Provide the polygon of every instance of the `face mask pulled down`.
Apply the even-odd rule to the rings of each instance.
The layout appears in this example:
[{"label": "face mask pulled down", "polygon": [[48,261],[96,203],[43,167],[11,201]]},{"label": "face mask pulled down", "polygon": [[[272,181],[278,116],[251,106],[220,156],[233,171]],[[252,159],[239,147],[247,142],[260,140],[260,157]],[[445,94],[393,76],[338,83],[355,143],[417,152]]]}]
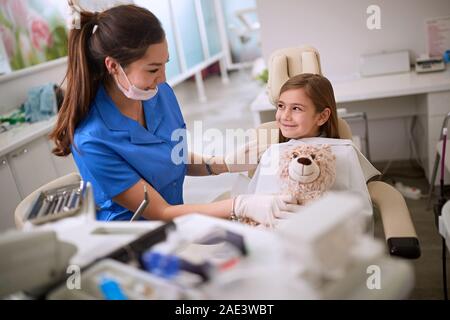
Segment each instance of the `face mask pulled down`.
[{"label": "face mask pulled down", "polygon": [[158,87],[156,85],[155,89],[142,90],[131,83],[123,69],[119,64],[119,67],[125,78],[128,84],[128,90],[123,87],[117,79],[115,75],[114,78],[115,81],[117,86],[127,98],[134,100],[142,100],[140,101],[148,100],[152,98],[156,95],[158,91]]}]

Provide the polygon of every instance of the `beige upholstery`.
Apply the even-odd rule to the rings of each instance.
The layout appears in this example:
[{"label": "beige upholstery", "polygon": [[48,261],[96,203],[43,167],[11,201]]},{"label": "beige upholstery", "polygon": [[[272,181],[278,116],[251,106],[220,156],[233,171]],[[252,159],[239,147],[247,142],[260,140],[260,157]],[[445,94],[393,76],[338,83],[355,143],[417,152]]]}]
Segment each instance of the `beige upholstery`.
[{"label": "beige upholstery", "polygon": [[403,197],[397,189],[386,183],[381,181],[373,181],[368,183],[368,188],[372,202],[379,210],[383,225],[385,237],[387,239],[392,238],[413,237],[418,238],[410,216],[409,210]]},{"label": "beige upholstery", "polygon": [[40,192],[44,190],[48,190],[60,187],[66,185],[80,182],[81,178],[78,173],[72,173],[56,179],[42,186],[33,192],[20,202],[15,211],[15,223],[17,229],[22,229],[24,224],[24,214],[29,211],[31,204],[32,206],[33,201]]},{"label": "beige upholstery", "polygon": [[269,71],[267,87],[270,101],[274,106],[279,97],[279,92],[283,84],[290,78],[298,74],[307,73],[322,74],[320,62],[320,56],[318,50],[310,46],[303,46],[301,47],[294,47],[281,49],[274,52],[269,59]]}]

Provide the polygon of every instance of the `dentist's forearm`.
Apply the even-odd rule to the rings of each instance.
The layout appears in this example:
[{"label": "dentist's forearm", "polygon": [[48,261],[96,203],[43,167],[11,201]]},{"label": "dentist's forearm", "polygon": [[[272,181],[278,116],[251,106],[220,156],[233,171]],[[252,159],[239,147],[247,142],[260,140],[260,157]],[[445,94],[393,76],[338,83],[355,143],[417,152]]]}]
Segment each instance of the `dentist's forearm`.
[{"label": "dentist's forearm", "polygon": [[188,157],[189,161],[187,167],[187,175],[192,176],[205,176],[209,175],[209,172],[208,172],[204,161],[202,156],[192,152],[189,152]]},{"label": "dentist's forearm", "polygon": [[214,217],[223,218],[229,218],[232,210],[232,205],[233,199],[227,199],[221,201],[205,204],[188,204],[168,206],[165,208],[161,214],[160,219],[166,221],[172,220],[177,217],[187,214],[192,213],[198,213],[203,214]]},{"label": "dentist's forearm", "polygon": [[210,165],[212,171],[215,175],[219,175],[220,174],[229,172],[227,166],[225,164],[221,163],[214,163]]},{"label": "dentist's forearm", "polygon": [[209,175],[209,174],[206,168],[205,164],[188,164],[187,167],[187,175],[190,176],[205,176]]},{"label": "dentist's forearm", "polygon": [[[211,175],[206,166],[206,163],[202,156],[191,152],[188,156],[189,158],[189,163],[187,166],[187,175],[192,176],[204,176]],[[211,174],[215,175],[219,175],[219,174],[228,172],[228,169],[224,162],[222,157],[214,157],[210,159],[209,163]]]}]

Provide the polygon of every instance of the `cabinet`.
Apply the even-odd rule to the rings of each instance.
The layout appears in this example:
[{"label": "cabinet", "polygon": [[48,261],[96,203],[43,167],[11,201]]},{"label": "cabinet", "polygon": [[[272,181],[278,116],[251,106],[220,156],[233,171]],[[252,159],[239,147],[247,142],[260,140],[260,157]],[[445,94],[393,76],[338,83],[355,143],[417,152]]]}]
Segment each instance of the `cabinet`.
[{"label": "cabinet", "polygon": [[13,228],[15,226],[14,221],[14,211],[21,198],[20,194],[16,185],[15,180],[10,167],[8,161],[6,157],[2,157],[0,160],[0,181],[1,185],[0,200],[0,232],[4,231],[9,228]]},{"label": "cabinet", "polygon": [[46,137],[41,137],[23,146],[7,155],[7,159],[16,182],[20,194],[22,199],[44,184],[57,178],[57,173],[50,154],[47,142]]},{"label": "cabinet", "polygon": [[56,156],[51,153],[54,147],[54,142],[50,140],[47,140],[48,147],[48,151],[51,156],[56,172],[57,176],[60,177],[68,174],[74,172],[78,172],[78,170],[71,154],[68,156],[64,157],[60,157]]},{"label": "cabinet", "polygon": [[17,205],[32,192],[47,183],[59,177],[78,171],[74,162],[72,155],[65,157],[57,157],[52,154],[53,142],[48,140],[46,134],[12,151],[0,158],[0,232],[15,226],[14,219],[14,211]]}]

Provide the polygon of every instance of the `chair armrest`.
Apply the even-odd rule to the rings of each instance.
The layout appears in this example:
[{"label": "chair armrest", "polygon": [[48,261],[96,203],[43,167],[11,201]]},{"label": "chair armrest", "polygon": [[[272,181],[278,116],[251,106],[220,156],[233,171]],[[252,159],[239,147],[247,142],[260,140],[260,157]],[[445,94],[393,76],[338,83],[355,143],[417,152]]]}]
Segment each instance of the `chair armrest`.
[{"label": "chair armrest", "polygon": [[400,192],[390,185],[384,182],[378,181],[368,182],[368,189],[373,203],[379,210],[381,217],[385,236],[391,255],[395,255],[414,259],[420,257],[420,247],[416,232],[410,216],[409,210],[403,197]]}]

